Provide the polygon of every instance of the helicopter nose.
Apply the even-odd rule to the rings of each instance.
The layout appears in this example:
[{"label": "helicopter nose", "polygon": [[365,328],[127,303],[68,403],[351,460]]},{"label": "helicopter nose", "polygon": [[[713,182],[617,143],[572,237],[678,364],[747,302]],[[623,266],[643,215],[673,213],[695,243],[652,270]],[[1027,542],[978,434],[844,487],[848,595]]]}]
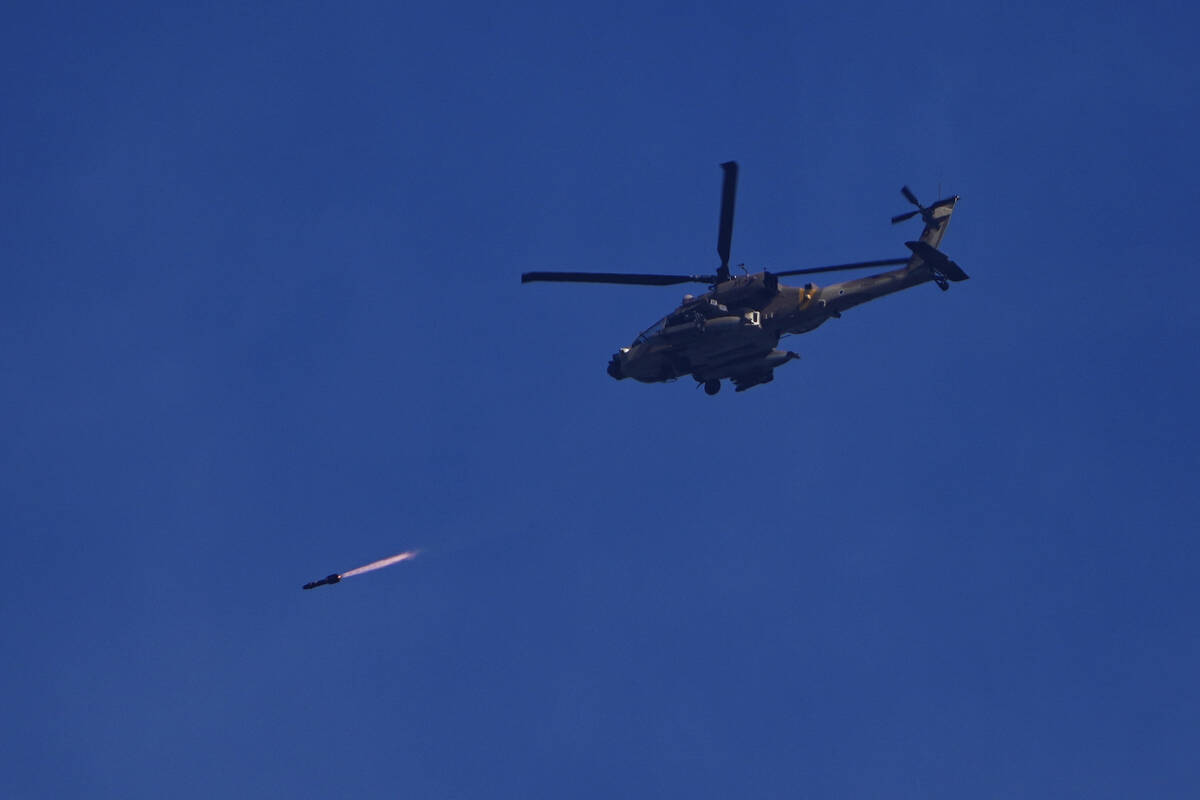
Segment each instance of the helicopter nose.
[{"label": "helicopter nose", "polygon": [[615,379],[620,380],[626,377],[622,370],[621,357],[621,353],[615,353],[607,366],[607,371],[609,375]]}]

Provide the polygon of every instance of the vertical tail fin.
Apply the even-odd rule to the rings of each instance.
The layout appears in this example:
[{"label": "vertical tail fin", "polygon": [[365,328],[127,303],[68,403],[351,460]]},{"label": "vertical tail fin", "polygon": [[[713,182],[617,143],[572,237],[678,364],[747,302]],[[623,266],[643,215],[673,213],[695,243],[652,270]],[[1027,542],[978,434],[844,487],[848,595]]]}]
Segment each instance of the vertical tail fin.
[{"label": "vertical tail fin", "polygon": [[923,210],[921,215],[925,225],[918,240],[936,249],[946,233],[955,205],[960,197],[952,196],[947,198],[940,200],[927,209]]},{"label": "vertical tail fin", "polygon": [[961,268],[937,249],[947,230],[958,196],[951,196],[938,201],[928,207],[922,206],[908,187],[903,187],[901,193],[918,209],[891,218],[894,225],[919,214],[924,224],[923,230],[918,240],[905,243],[913,253],[905,269],[910,274],[922,269],[929,270],[925,279],[933,279],[942,290],[948,289],[948,282],[965,280],[969,277]]},{"label": "vertical tail fin", "polygon": [[903,186],[901,192],[908,202],[915,206],[916,210],[903,213],[892,217],[891,222],[895,224],[905,221],[919,214],[924,224],[924,229],[919,240],[936,248],[944,234],[955,205],[960,197],[952,196],[940,200],[928,207],[923,206],[909,187]]}]

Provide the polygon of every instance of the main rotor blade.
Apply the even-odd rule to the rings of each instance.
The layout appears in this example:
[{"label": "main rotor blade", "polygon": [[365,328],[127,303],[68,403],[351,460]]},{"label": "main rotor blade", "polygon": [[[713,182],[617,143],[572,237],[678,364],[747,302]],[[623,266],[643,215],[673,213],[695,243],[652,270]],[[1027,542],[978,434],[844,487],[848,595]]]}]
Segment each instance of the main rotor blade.
[{"label": "main rotor blade", "polygon": [[721,265],[719,273],[727,275],[729,262],[738,172],[737,162],[731,161],[720,165],[724,173],[723,180],[719,225],[719,231],[717,251],[721,259]]},{"label": "main rotor blade", "polygon": [[551,282],[572,282],[667,286],[686,283],[699,283],[712,284],[717,282],[716,276],[644,274],[571,272],[528,272],[521,275],[521,283],[538,281]]},{"label": "main rotor blade", "polygon": [[819,273],[875,267],[902,265],[908,263],[909,259],[905,258],[888,259],[869,261],[801,269],[784,271],[771,271],[774,275],[782,277],[788,276]]}]

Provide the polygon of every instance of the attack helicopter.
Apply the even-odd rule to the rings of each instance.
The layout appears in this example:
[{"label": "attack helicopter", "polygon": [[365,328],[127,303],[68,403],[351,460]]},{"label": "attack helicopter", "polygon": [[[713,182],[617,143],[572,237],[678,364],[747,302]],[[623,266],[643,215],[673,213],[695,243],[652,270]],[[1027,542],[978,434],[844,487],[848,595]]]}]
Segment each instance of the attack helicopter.
[{"label": "attack helicopter", "polygon": [[[920,238],[905,243],[911,254],[906,257],[731,276],[729,265],[738,169],[736,161],[721,164],[723,175],[717,250],[721,263],[713,275],[678,275],[572,272],[528,272],[521,275],[522,283],[548,281],[664,286],[691,283],[709,284],[709,291],[700,295],[685,294],[681,305],[638,335],[631,345],[615,352],[606,370],[616,380],[630,378],[647,383],[672,381],[690,373],[709,396],[719,393],[722,379],[731,381],[738,392],[773,381],[775,368],[799,357],[794,351],[776,349],[782,335],[806,333],[862,303],[931,281],[945,292],[951,283],[969,279],[966,273],[938,249],[959,196],[950,196],[924,207],[906,185],[900,192],[916,209],[892,217],[893,225],[919,215],[924,225]],[[778,280],[782,277],[901,265],[898,269],[823,287],[808,283],[802,287],[783,286]]]}]

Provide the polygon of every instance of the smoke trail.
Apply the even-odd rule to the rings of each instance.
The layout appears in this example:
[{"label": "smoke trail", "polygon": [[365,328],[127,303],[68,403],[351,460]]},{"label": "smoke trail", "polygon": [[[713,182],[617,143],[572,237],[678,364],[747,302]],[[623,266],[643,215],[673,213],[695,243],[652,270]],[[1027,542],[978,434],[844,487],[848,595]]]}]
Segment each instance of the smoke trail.
[{"label": "smoke trail", "polygon": [[393,564],[413,558],[420,552],[416,550],[411,550],[364,565],[341,574],[340,578],[344,579],[350,577],[389,566]]}]

